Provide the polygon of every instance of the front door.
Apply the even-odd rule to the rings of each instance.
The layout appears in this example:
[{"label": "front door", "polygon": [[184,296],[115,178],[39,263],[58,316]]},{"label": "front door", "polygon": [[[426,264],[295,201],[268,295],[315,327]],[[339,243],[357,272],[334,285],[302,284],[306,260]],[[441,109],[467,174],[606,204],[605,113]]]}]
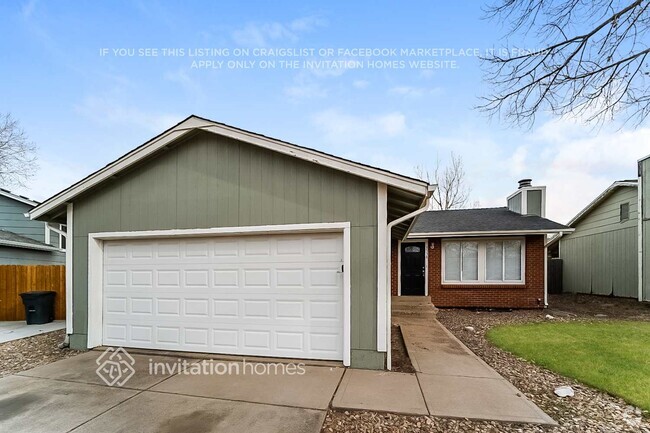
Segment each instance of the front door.
[{"label": "front door", "polygon": [[410,242],[401,244],[401,296],[425,296],[425,242]]}]

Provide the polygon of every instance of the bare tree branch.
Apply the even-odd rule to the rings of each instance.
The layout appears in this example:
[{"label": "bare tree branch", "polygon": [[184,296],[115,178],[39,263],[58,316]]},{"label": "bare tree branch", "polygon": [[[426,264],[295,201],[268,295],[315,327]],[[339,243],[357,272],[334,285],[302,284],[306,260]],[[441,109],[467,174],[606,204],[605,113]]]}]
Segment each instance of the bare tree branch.
[{"label": "bare tree branch", "polygon": [[547,112],[562,116],[580,116],[588,122],[602,122],[619,117],[638,126],[644,122],[650,112],[650,67],[647,62],[650,52],[647,35],[650,27],[650,0],[498,0],[498,4],[487,9],[487,15],[511,26],[507,36],[532,33],[545,44],[541,50],[518,50],[507,47],[496,50],[482,59],[486,74],[486,80],[493,86],[493,93],[482,98],[484,102],[478,107],[491,115],[501,116],[511,123],[532,126],[538,113]]},{"label": "bare tree branch", "polygon": [[0,185],[5,186],[25,186],[25,182],[34,175],[37,169],[35,152],[36,148],[34,144],[30,142],[25,132],[20,126],[18,121],[12,118],[9,113],[4,114],[0,113]]},{"label": "bare tree branch", "polygon": [[428,182],[430,184],[437,184],[436,190],[432,196],[431,209],[444,210],[466,207],[468,203],[471,189],[466,182],[466,175],[461,157],[455,155],[452,151],[449,164],[443,168],[438,157],[432,171],[423,166],[415,166],[415,172],[417,177]]}]

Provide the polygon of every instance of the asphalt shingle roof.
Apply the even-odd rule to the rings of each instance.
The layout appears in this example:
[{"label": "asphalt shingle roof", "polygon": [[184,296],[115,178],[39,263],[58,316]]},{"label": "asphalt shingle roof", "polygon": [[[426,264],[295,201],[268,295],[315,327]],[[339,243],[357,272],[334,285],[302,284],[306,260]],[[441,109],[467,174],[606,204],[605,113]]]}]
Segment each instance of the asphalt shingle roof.
[{"label": "asphalt shingle roof", "polygon": [[0,229],[0,245],[5,245],[19,247],[38,249],[46,250],[55,249],[53,246],[38,241],[9,231]]},{"label": "asphalt shingle roof", "polygon": [[511,211],[504,207],[494,208],[466,209],[435,211],[426,211],[418,217],[412,229],[410,234],[427,233],[456,233],[489,231],[494,232],[501,232],[535,230],[547,230],[552,231],[570,228],[542,217],[522,215]]}]

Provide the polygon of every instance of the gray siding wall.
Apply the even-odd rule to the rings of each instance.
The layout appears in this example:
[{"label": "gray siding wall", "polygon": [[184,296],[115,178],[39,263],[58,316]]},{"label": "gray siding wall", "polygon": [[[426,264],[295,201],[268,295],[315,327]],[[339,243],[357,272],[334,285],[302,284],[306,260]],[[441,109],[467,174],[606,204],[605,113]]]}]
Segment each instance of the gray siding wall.
[{"label": "gray siding wall", "polygon": [[377,186],[374,182],[213,134],[200,133],[175,147],[74,202],[74,333],[71,344],[78,347],[86,345],[87,321],[87,268],[88,234],[92,232],[247,226],[299,223],[342,222],[349,221],[351,225],[351,330],[352,364],[360,367],[383,368],[384,355],[376,352],[377,238]]},{"label": "gray siding wall", "polygon": [[[29,205],[0,195],[0,229],[9,231],[45,243],[45,223],[40,221],[31,220],[23,215],[33,207]],[[0,264],[65,264],[65,254],[61,252],[45,252],[34,250],[6,247],[0,248]],[[59,235],[52,231],[50,245],[57,247],[59,246]]]},{"label": "gray siding wall", "polygon": [[[637,297],[638,274],[637,265],[637,189],[633,187],[622,187],[617,190],[579,222],[574,233],[564,236],[560,241],[560,256],[563,260],[563,288],[564,292],[585,293],[626,297]],[[629,220],[620,223],[619,208],[622,203],[629,203]]]},{"label": "gray siding wall", "polygon": [[508,206],[509,210],[510,210],[517,213],[521,213],[522,209],[522,196],[521,191],[514,196],[508,200]]},{"label": "gray siding wall", "polygon": [[42,251],[20,248],[16,248],[0,246],[0,265],[60,265],[65,264],[65,253]]},{"label": "gray siding wall", "polygon": [[640,167],[642,194],[642,234],[643,246],[642,268],[643,272],[642,281],[642,300],[646,301],[650,301],[650,159],[645,159],[639,163]]}]

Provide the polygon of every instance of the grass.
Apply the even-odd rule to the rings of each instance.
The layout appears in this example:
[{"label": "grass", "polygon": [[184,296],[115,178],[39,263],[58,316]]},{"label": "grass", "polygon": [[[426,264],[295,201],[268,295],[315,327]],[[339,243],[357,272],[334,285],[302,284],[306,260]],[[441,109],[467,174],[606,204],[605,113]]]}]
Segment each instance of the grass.
[{"label": "grass", "polygon": [[605,322],[582,322],[542,323],[500,326],[488,331],[487,338],[491,343],[520,357],[553,371],[622,398],[628,402],[646,411],[650,411],[650,322],[614,321]]}]

